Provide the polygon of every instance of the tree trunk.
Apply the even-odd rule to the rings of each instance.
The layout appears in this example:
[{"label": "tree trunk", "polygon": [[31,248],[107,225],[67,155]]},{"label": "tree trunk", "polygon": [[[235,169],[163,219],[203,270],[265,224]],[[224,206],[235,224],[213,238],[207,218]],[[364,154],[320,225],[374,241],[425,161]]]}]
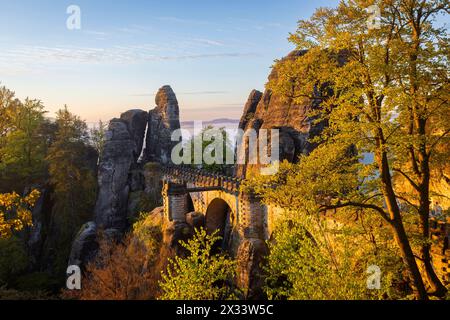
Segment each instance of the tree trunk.
[{"label": "tree trunk", "polygon": [[394,236],[397,244],[400,250],[401,255],[403,261],[406,266],[408,274],[412,283],[414,293],[417,299],[422,300],[428,300],[427,292],[420,272],[415,259],[412,249],[410,245],[405,231],[402,223],[400,219],[400,221],[393,221],[391,225],[394,232]]},{"label": "tree trunk", "polygon": [[436,274],[432,264],[432,261],[430,252],[431,246],[429,242],[430,235],[429,228],[429,210],[430,206],[429,193],[429,183],[430,179],[428,163],[426,156],[424,159],[423,155],[419,154],[419,159],[423,174],[423,178],[420,185],[420,198],[419,213],[420,217],[419,229],[424,242],[420,247],[420,253],[423,270],[422,271],[423,275],[430,287],[432,295],[433,294],[440,297],[445,296],[447,290]]},{"label": "tree trunk", "polygon": [[376,159],[380,171],[381,185],[381,190],[383,194],[388,212],[390,216],[390,224],[393,230],[395,240],[400,250],[401,255],[411,281],[416,298],[420,300],[427,300],[428,298],[427,292],[419,269],[405,230],[396,197],[392,182],[388,159],[387,155],[383,148],[384,140],[382,132],[380,128],[378,132]]}]

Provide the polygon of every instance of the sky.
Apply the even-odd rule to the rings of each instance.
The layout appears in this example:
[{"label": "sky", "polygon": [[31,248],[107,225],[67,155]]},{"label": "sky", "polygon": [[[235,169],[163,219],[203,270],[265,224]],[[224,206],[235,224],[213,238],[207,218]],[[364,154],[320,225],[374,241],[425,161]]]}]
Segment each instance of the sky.
[{"label": "sky", "polygon": [[[0,0],[0,84],[16,92],[16,96],[22,99],[26,97],[41,99],[49,112],[48,117],[54,117],[54,112],[66,104],[70,110],[88,122],[106,121],[127,110],[136,108],[148,110],[155,106],[154,95],[162,85],[171,85],[178,98],[182,121],[224,118],[239,119],[251,89],[263,90],[273,61],[282,57],[295,48],[287,40],[289,33],[295,31],[298,20],[308,18],[319,6],[336,6],[337,0],[169,0],[162,1],[150,0],[142,1],[134,0]],[[80,29],[68,29],[67,20],[72,16],[66,12],[70,4],[80,7]]]}]

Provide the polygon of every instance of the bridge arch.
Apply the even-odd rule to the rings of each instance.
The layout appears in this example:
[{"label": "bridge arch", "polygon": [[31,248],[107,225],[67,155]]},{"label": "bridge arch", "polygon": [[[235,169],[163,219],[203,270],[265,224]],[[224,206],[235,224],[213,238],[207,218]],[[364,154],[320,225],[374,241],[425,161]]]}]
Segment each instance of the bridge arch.
[{"label": "bridge arch", "polygon": [[207,208],[205,217],[206,219],[206,229],[209,234],[219,229],[218,235],[222,238],[221,242],[218,246],[222,247],[222,249],[227,250],[229,246],[234,217],[233,211],[229,204],[225,200],[221,198],[214,198],[209,204]]}]

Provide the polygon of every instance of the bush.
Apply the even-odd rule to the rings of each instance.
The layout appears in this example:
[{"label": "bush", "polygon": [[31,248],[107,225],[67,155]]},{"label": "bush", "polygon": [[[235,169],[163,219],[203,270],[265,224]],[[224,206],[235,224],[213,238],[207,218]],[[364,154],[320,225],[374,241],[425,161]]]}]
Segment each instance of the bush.
[{"label": "bush", "polygon": [[48,300],[54,298],[54,297],[48,295],[47,293],[43,292],[27,292],[14,290],[10,289],[6,289],[5,287],[0,287],[0,300]]},{"label": "bush", "polygon": [[14,278],[24,271],[28,265],[28,258],[23,242],[17,237],[14,236],[8,239],[0,239],[0,285],[6,285],[11,284],[14,280]]},{"label": "bush", "polygon": [[[265,289],[269,299],[311,300],[351,300],[374,299],[403,299],[408,292],[408,287],[403,278],[402,262],[390,239],[384,239],[384,235],[375,230],[376,234],[364,234],[355,223],[335,229],[327,229],[325,222],[320,222],[309,217],[300,218],[296,215],[296,220],[283,221],[278,224],[273,236],[273,240],[269,245],[270,252],[265,270],[267,276]],[[379,290],[367,290],[368,268],[371,264],[379,267],[381,271],[381,286]],[[370,228],[370,221],[366,218],[364,228]],[[371,236],[369,241],[365,240],[365,236]]]},{"label": "bush", "polygon": [[232,283],[236,275],[236,263],[223,254],[213,254],[212,251],[215,243],[220,239],[216,232],[209,236],[204,229],[196,230],[194,238],[181,245],[188,250],[189,254],[186,258],[176,257],[170,260],[167,270],[163,275],[163,280],[159,283],[163,292],[161,299],[166,300],[216,300],[235,299],[237,296],[237,292]]},{"label": "bush", "polygon": [[82,290],[78,292],[64,292],[62,297],[67,298],[86,300],[143,300],[156,299],[160,293],[158,282],[161,278],[161,270],[166,268],[168,257],[174,254],[162,244],[162,221],[157,214],[141,215],[141,219],[133,225],[133,230],[119,243],[103,237],[100,241],[99,252],[95,260],[86,267],[86,271],[82,283]]},{"label": "bush", "polygon": [[43,294],[47,292],[56,292],[60,290],[61,284],[59,280],[60,279],[56,279],[49,274],[44,272],[35,272],[18,277],[15,282],[14,288],[22,292],[38,293],[39,295]]}]

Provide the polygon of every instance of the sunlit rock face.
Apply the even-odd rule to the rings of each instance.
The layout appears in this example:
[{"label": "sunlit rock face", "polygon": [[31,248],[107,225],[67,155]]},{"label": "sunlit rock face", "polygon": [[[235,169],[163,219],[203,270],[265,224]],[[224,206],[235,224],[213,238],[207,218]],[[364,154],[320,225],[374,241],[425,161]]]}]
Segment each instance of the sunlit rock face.
[{"label": "sunlit rock face", "polygon": [[250,94],[244,107],[243,114],[240,120],[239,125],[239,129],[240,129],[244,130],[249,122],[249,121],[253,119],[255,115],[256,109],[262,97],[263,93],[257,90],[253,90]]},{"label": "sunlit rock face", "polygon": [[[280,96],[267,89],[262,95],[257,90],[252,91],[244,108],[244,112],[239,127],[245,131],[252,129],[259,133],[260,129],[279,129],[280,151],[280,160],[287,160],[295,163],[300,155],[308,153],[315,147],[308,142],[308,138],[321,132],[324,128],[324,124],[313,124],[313,119],[307,114],[312,108],[320,107],[320,101],[306,99],[302,104],[295,104],[291,101]],[[260,165],[251,165],[248,164],[236,166],[236,174],[241,177],[244,177],[252,171],[260,168]],[[307,51],[293,51],[286,57],[276,63],[282,63],[290,59],[294,59],[305,54]],[[278,77],[275,67],[269,76],[270,81]],[[250,146],[243,144],[245,147],[243,151],[248,156]],[[270,140],[267,149],[271,150]]]},{"label": "sunlit rock face", "polygon": [[155,99],[156,107],[149,112],[147,133],[146,138],[146,146],[144,152],[144,162],[157,162],[163,164],[167,164],[171,163],[171,153],[173,148],[177,142],[171,141],[171,136],[174,130],[180,129],[179,110],[178,102],[174,92],[170,86],[165,86],[160,88]]}]

